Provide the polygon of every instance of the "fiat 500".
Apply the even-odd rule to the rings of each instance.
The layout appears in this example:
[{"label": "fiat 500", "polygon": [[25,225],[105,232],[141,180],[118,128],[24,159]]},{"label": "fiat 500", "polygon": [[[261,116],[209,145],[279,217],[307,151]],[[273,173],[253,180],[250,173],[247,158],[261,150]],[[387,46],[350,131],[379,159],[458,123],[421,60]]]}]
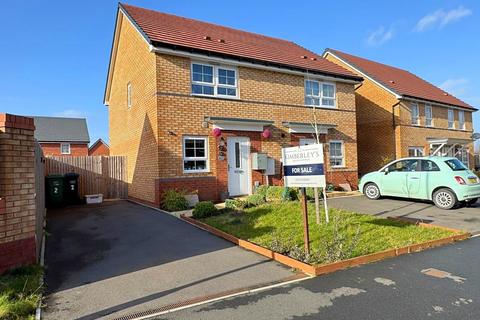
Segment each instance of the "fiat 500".
[{"label": "fiat 500", "polygon": [[405,158],[393,161],[377,171],[366,174],[360,179],[359,188],[367,198],[374,200],[378,199],[382,196],[388,196],[428,200],[433,201],[438,208],[445,209],[450,209],[456,207],[461,202],[470,205],[476,202],[480,196],[480,179],[461,162],[457,158],[449,157],[432,157]]}]

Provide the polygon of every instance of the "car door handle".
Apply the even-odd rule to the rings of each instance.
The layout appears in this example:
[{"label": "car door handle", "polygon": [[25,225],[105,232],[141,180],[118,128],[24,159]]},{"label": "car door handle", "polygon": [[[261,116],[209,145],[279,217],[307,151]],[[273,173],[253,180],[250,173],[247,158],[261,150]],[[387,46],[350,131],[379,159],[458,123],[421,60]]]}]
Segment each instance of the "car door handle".
[{"label": "car door handle", "polygon": [[418,180],[420,178],[418,177],[410,177],[410,179]]}]

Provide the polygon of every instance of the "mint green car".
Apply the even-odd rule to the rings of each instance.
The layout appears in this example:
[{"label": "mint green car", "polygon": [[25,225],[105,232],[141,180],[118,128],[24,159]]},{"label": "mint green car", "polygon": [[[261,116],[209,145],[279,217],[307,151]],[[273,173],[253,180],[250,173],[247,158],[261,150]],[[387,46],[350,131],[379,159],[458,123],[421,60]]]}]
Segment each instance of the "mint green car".
[{"label": "mint green car", "polygon": [[427,157],[404,158],[396,160],[388,164],[381,169],[367,174],[362,177],[359,184],[359,189],[368,198],[374,200],[378,199],[382,196],[388,196],[428,200],[433,201],[438,208],[445,209],[450,209],[456,207],[460,202],[470,205],[476,202],[480,196],[480,179],[461,162],[457,158],[451,157],[443,157],[431,156]]}]

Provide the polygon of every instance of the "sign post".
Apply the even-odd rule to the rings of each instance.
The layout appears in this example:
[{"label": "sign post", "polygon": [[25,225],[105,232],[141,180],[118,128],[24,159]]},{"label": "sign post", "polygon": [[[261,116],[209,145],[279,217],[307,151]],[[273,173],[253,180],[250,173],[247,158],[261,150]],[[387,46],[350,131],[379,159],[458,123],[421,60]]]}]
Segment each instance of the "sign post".
[{"label": "sign post", "polygon": [[[323,144],[313,144],[304,146],[284,148],[282,150],[282,154],[284,174],[284,181],[285,187],[300,187],[302,195],[302,210],[304,225],[304,232],[305,252],[309,255],[310,249],[309,240],[308,209],[306,195],[306,187],[320,187],[324,188],[324,195],[326,184],[324,170],[323,148]],[[324,199],[325,205],[326,207],[326,199]]]}]

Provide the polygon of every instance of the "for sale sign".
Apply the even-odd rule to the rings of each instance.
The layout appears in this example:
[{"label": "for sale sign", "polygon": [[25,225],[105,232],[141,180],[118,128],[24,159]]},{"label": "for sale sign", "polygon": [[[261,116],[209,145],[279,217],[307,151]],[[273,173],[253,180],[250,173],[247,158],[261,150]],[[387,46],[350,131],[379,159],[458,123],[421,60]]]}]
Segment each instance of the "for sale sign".
[{"label": "for sale sign", "polygon": [[323,144],[313,144],[296,147],[283,148],[282,153],[285,187],[324,187],[326,186],[324,169]]}]

